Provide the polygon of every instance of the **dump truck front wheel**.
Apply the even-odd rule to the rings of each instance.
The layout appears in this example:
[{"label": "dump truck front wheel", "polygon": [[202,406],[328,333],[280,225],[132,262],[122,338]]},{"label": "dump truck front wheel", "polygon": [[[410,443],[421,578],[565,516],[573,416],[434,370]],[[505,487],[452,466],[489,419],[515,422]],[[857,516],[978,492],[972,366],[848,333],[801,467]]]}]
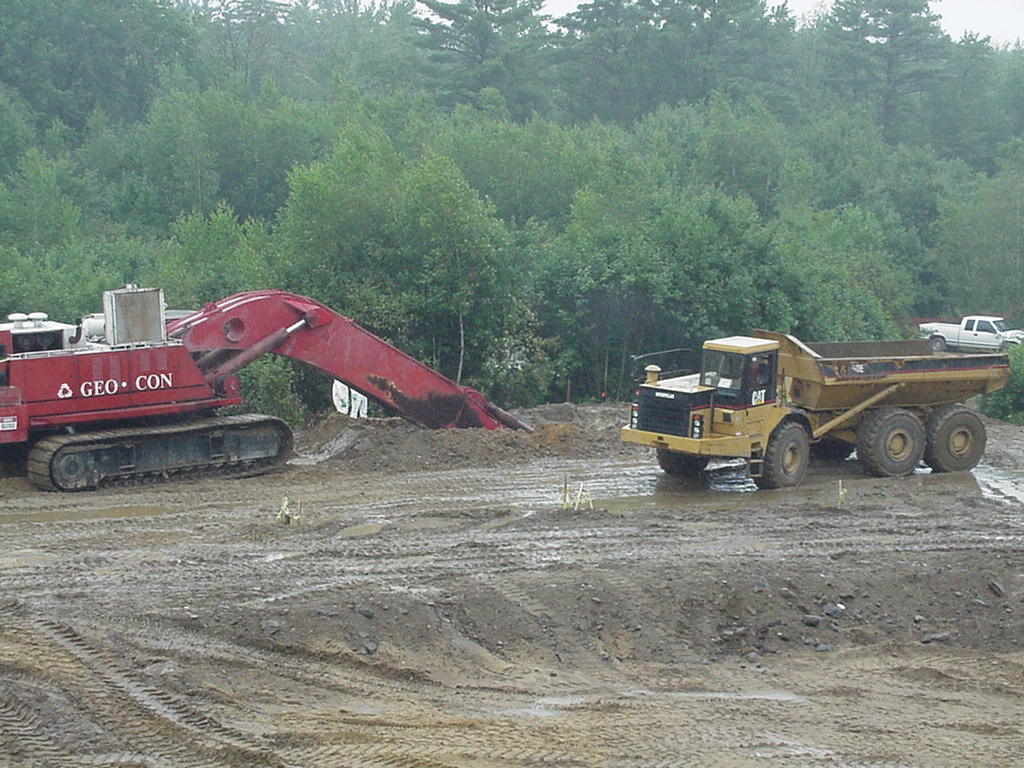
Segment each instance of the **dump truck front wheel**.
[{"label": "dump truck front wheel", "polygon": [[665,449],[657,449],[657,460],[662,470],[668,474],[678,476],[695,477],[702,471],[707,464],[707,458],[669,451]]},{"label": "dump truck front wheel", "polygon": [[757,483],[764,488],[779,488],[796,486],[801,482],[808,468],[810,455],[810,443],[807,431],[800,423],[790,421],[782,424],[773,431],[763,458],[763,472]]},{"label": "dump truck front wheel", "polygon": [[937,409],[930,414],[926,422],[927,444],[924,456],[925,463],[936,472],[966,471],[974,467],[983,455],[987,440],[986,430],[980,418],[974,412],[960,404],[950,404]]},{"label": "dump truck front wheel", "polygon": [[920,462],[925,450],[925,430],[919,419],[907,410],[889,407],[869,412],[862,421],[858,431],[857,453],[866,471],[875,476],[899,476],[911,473]]}]

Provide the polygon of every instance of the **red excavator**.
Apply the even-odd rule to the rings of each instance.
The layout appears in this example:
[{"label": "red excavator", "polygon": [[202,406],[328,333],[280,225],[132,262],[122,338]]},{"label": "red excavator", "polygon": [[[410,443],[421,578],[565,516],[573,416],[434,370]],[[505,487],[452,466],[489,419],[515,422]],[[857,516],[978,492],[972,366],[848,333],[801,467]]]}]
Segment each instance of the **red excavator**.
[{"label": "red excavator", "polygon": [[0,327],[0,455],[26,464],[30,482],[45,490],[75,491],[113,484],[206,473],[254,473],[285,460],[292,450],[293,434],[283,420],[256,414],[215,416],[214,409],[243,402],[236,372],[268,351],[297,360],[322,371],[406,417],[432,428],[530,428],[471,388],[460,386],[315,300],[276,290],[241,293],[167,320],[162,290],[130,287],[104,293],[104,312],[86,317],[77,326],[50,321],[44,313],[12,314]]}]

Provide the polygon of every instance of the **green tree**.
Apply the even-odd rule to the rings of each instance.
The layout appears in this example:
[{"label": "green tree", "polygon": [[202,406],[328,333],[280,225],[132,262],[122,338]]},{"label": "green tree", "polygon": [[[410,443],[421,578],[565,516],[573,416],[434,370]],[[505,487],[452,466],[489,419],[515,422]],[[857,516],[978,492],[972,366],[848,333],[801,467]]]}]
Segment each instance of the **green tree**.
[{"label": "green tree", "polygon": [[428,154],[404,174],[394,240],[397,245],[394,278],[399,287],[416,298],[416,335],[431,342],[431,359],[459,381],[467,369],[477,375],[486,349],[503,335],[504,322],[516,291],[515,277],[517,271],[508,233],[489,206],[470,187],[453,162],[445,157]]},{"label": "green tree", "polygon": [[450,376],[478,376],[486,347],[502,335],[505,310],[515,292],[513,282],[514,266],[508,233],[489,205],[474,192],[451,159],[429,152],[403,165],[387,137],[352,126],[327,160],[296,169],[291,176],[292,191],[275,238],[289,286],[325,301],[417,356],[432,361]]},{"label": "green tree", "polygon": [[185,215],[174,224],[172,239],[166,244],[151,276],[156,284],[164,287],[168,302],[176,307],[193,308],[240,291],[268,287],[270,279],[266,256],[269,247],[266,229],[257,220],[241,224],[229,206],[222,204],[209,214],[193,213]]},{"label": "green tree", "polygon": [[304,77],[287,78],[277,75],[280,82],[289,84],[289,96],[298,88],[308,90],[311,83],[329,87],[339,74],[359,88],[384,94],[393,94],[396,90],[416,91],[427,87],[427,52],[415,43],[416,31],[415,0],[380,0],[373,2],[358,2],[354,0],[330,0],[318,3],[316,9],[305,10],[301,5],[295,5],[289,17],[292,33],[290,45],[292,67],[305,64]]},{"label": "green tree", "polygon": [[[281,418],[295,426],[304,426],[310,414],[310,409],[299,393],[304,378],[308,373],[291,360],[274,355],[268,355],[254,361],[239,372],[241,383],[241,390],[246,400],[239,410],[263,413]],[[321,387],[327,383],[320,381]]]},{"label": "green tree", "polygon": [[705,338],[732,332],[749,331],[753,326],[787,327],[791,324],[787,297],[778,288],[770,241],[750,199],[732,199],[716,189],[701,188],[676,189],[652,183],[646,172],[636,172],[580,190],[573,207],[572,218],[563,236],[552,244],[542,264],[537,288],[543,291],[543,336],[557,339],[565,351],[561,357],[562,374],[571,378],[573,391],[592,395],[602,392],[622,397],[629,392],[629,355],[653,350],[698,345]]},{"label": "green tree", "polygon": [[1024,425],[1024,347],[1017,345],[1009,354],[1011,370],[1010,377],[1006,387],[984,397],[983,410],[987,415]]},{"label": "green tree", "polygon": [[194,36],[185,16],[166,0],[21,0],[0,3],[0,81],[16,91],[44,120],[58,119],[77,131],[96,108],[132,121],[142,117],[158,86],[161,69],[190,64],[194,50]]},{"label": "green tree", "polygon": [[1024,316],[1022,305],[1024,294],[1024,145],[1019,141],[1010,148],[996,176],[981,179],[972,192],[943,199],[934,260],[948,288],[948,309],[960,313],[1015,313],[1019,317]]},{"label": "green tree", "polygon": [[712,101],[698,145],[695,169],[700,177],[716,183],[733,195],[743,194],[754,200],[763,214],[774,210],[781,187],[797,169],[798,155],[791,146],[788,133],[784,126],[770,114],[762,102],[755,102],[743,115],[722,98],[716,97]]},{"label": "green tree", "polygon": [[805,149],[809,176],[801,182],[806,195],[788,195],[787,201],[806,200],[809,206],[823,210],[841,210],[852,205],[865,213],[870,212],[885,232],[884,250],[898,271],[912,275],[913,304],[918,312],[932,312],[942,289],[941,282],[927,255],[927,249],[934,243],[939,212],[939,200],[950,190],[961,188],[973,175],[962,163],[941,161],[929,146],[886,145],[879,128],[859,109],[848,113],[832,112],[806,126],[797,134],[796,143]]},{"label": "green tree", "polygon": [[280,56],[290,4],[282,0],[221,0],[216,3],[193,7],[193,17],[200,22],[199,28],[204,31],[205,59],[219,82],[225,77],[235,78],[249,89],[257,89],[264,76],[269,74]]},{"label": "green tree", "polygon": [[788,41],[793,35],[794,24],[784,3],[769,9],[764,0],[696,0],[674,1],[645,0],[643,6],[651,9],[652,23],[659,30],[654,46],[646,53],[643,63],[654,79],[653,87],[659,103],[692,102],[702,100],[717,92],[736,98],[747,98],[756,94],[772,100],[778,94],[779,88],[790,80],[791,65]]},{"label": "green tree", "polygon": [[23,153],[27,150],[33,141],[34,137],[31,125],[31,119],[24,107],[10,94],[8,89],[0,85],[0,176],[4,176],[14,170]]},{"label": "green tree", "polygon": [[635,0],[597,0],[582,4],[557,22],[569,36],[561,42],[559,54],[562,86],[568,96],[568,112],[578,121],[592,117],[628,123],[651,108],[653,101],[649,82],[645,82],[643,62],[653,57],[650,48],[654,42],[656,27],[649,11],[639,6]]},{"label": "green tree", "polygon": [[19,280],[5,281],[0,290],[0,314],[5,317],[12,312],[44,311],[54,318],[67,322],[74,322],[85,314],[100,311],[102,291],[122,286],[124,282],[121,271],[111,263],[109,250],[100,242],[82,240],[41,251],[23,252],[11,247],[0,245],[0,267],[5,275],[19,275]]},{"label": "green tree", "polygon": [[426,10],[416,22],[419,32],[417,42],[431,52],[431,59],[436,67],[437,84],[450,103],[463,103],[486,88],[494,88],[504,96],[514,117],[523,118],[544,107],[548,98],[543,76],[548,63],[544,52],[549,35],[539,15],[542,0],[417,0]]},{"label": "green tree", "polygon": [[1009,122],[1009,135],[1016,137],[1024,136],[1024,47],[1019,42],[1012,50],[1003,52],[998,58],[999,66],[996,102],[997,106],[996,116],[1001,115]]},{"label": "green tree", "polygon": [[973,167],[990,173],[995,171],[997,147],[1008,139],[1010,134],[1010,115],[998,105],[1000,68],[997,63],[998,55],[991,45],[989,38],[967,35],[949,50],[942,77],[928,93],[928,122],[931,128],[931,142],[941,156],[960,159]]},{"label": "green tree", "polygon": [[134,135],[133,205],[135,217],[147,224],[162,227],[183,213],[212,211],[218,202],[220,181],[210,137],[197,106],[197,95],[174,90],[155,101],[145,124],[139,126]]},{"label": "green tree", "polygon": [[836,0],[830,12],[819,21],[821,51],[826,61],[829,82],[837,94],[853,101],[869,103],[875,110],[887,140],[921,140],[919,118],[923,97],[935,88],[943,76],[943,68],[952,44],[939,25],[939,16],[931,11],[929,0]]},{"label": "green tree", "polygon": [[66,176],[69,170],[66,163],[52,160],[38,149],[31,149],[22,158],[15,173],[6,184],[0,185],[0,242],[16,247],[27,253],[40,253],[71,244],[81,238],[81,210],[66,190]]},{"label": "green tree", "polygon": [[212,177],[217,180],[215,199],[226,201],[241,218],[272,218],[284,203],[288,193],[287,175],[296,164],[308,163],[326,151],[336,132],[336,126],[331,124],[326,110],[314,104],[297,102],[285,97],[268,79],[258,94],[243,97],[220,89],[203,91],[193,97],[195,118],[202,127]]},{"label": "green tree", "polygon": [[834,211],[817,211],[804,207],[784,211],[774,228],[773,247],[780,265],[777,281],[792,302],[794,320],[791,330],[803,339],[837,341],[888,338],[899,338],[902,320],[910,314],[912,303],[911,276],[894,266],[889,255],[885,227],[872,214],[852,206]]},{"label": "green tree", "polygon": [[451,120],[438,127],[433,141],[428,143],[454,160],[473,188],[494,204],[497,215],[512,226],[521,226],[528,221],[563,222],[567,218],[574,194],[598,162],[588,147],[585,132],[579,129],[565,128],[552,121],[536,117],[522,123],[513,122],[507,115],[490,113],[480,109],[466,106],[457,108]]},{"label": "green tree", "polygon": [[290,194],[282,212],[274,240],[279,254],[274,270],[287,287],[316,298],[359,319],[360,324],[399,332],[408,326],[410,311],[404,307],[403,298],[388,289],[394,265],[390,261],[394,252],[393,229],[388,226],[395,216],[393,209],[400,183],[401,162],[391,141],[381,132],[356,123],[347,127],[326,159],[295,168],[289,175]]}]

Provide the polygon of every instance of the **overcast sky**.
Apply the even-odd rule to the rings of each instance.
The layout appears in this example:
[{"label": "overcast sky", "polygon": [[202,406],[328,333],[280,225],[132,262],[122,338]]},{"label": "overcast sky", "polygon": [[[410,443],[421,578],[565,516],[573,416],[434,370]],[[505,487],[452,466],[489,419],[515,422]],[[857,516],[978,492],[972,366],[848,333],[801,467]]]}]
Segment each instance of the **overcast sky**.
[{"label": "overcast sky", "polygon": [[[932,0],[931,9],[942,16],[942,26],[957,41],[965,31],[974,31],[991,37],[994,45],[1013,44],[1019,39],[1024,39],[1024,0]],[[789,0],[788,4],[792,14],[797,17],[812,13],[818,8],[831,6],[829,0]],[[577,0],[548,0],[545,7],[547,12],[556,16],[569,12],[575,8]],[[773,5],[782,0],[768,0],[768,5]]]},{"label": "overcast sky", "polygon": [[[971,31],[990,36],[995,44],[1013,43],[1024,36],[1024,0],[932,0],[930,8],[942,17],[942,26],[953,39],[958,40],[964,32]],[[788,4],[792,14],[797,17],[810,13],[823,6],[828,7],[832,3],[819,0],[789,0]],[[773,0],[769,0],[768,5],[774,5]]]}]

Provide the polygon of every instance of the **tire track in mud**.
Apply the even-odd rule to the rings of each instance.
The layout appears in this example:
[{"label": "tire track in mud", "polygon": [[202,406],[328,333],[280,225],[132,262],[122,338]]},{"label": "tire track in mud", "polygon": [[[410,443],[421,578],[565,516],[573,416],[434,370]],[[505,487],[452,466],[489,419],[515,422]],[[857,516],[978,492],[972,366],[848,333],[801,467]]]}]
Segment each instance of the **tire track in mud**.
[{"label": "tire track in mud", "polygon": [[[623,726],[622,748],[591,750],[582,747],[577,724],[569,719],[543,738],[544,749],[526,750],[522,745],[537,741],[537,729],[501,719],[500,713],[512,708],[528,712],[538,698],[535,692],[487,689],[470,686],[460,693],[467,707],[480,714],[448,724],[434,714],[430,726],[431,737],[423,740],[412,736],[424,727],[420,722],[431,713],[416,703],[440,694],[446,688],[441,684],[406,681],[395,683],[380,679],[372,665],[362,669],[357,665],[340,667],[313,659],[293,658],[282,654],[203,639],[202,633],[177,633],[175,642],[146,643],[147,649],[179,651],[194,648],[200,651],[199,661],[216,666],[226,661],[256,669],[265,668],[323,690],[333,688],[361,701],[380,700],[407,713],[408,722],[387,718],[393,729],[373,724],[381,718],[351,718],[350,723],[373,729],[388,747],[363,748],[346,742],[343,746],[321,745],[314,750],[278,743],[274,752],[287,761],[310,765],[381,765],[402,766],[433,765],[444,766],[474,764],[465,760],[480,760],[482,765],[621,765],[618,756],[641,749],[646,731],[639,725],[657,714],[657,707],[636,704],[619,710],[636,710],[636,721]],[[166,637],[168,632],[141,629],[143,638]],[[610,746],[606,730],[594,742]],[[486,725],[494,716],[503,722],[498,727]],[[599,710],[607,706],[607,696],[595,703]],[[565,688],[557,683],[548,687],[557,695],[557,690]],[[673,751],[665,755],[666,764],[672,760]],[[295,708],[302,707],[301,699],[293,701]],[[287,698],[278,705],[289,706]],[[579,705],[573,711],[587,710]]]},{"label": "tire track in mud", "polygon": [[[550,743],[541,751],[523,750],[518,728],[504,727],[492,733],[477,727],[481,720],[440,716],[422,703],[439,695],[452,696],[443,684],[405,679],[397,682],[381,676],[375,665],[335,664],[209,640],[198,633],[177,633],[176,642],[146,643],[147,649],[179,652],[192,649],[192,663],[246,665],[251,669],[268,669],[320,691],[333,690],[361,703],[376,701],[405,713],[404,719],[350,716],[344,721],[376,733],[379,739],[371,743],[326,744],[289,746],[289,738],[275,738],[274,754],[290,764],[309,766],[384,766],[413,768],[446,767],[465,764],[462,759],[453,761],[453,756],[485,758],[490,766],[508,758],[508,765],[595,765],[578,759],[579,747],[560,753]],[[536,694],[464,685],[458,693],[466,709],[500,711],[516,701],[525,709],[534,699]],[[308,701],[280,698],[277,707],[293,707],[297,712],[309,708]],[[437,738],[437,732],[446,733],[450,726],[466,743],[456,750],[451,738]],[[414,737],[428,726],[432,737]],[[140,636],[151,639],[156,634],[147,630]],[[290,727],[295,716],[282,718]],[[472,723],[468,737],[463,730],[468,723]]]},{"label": "tire track in mud", "polygon": [[8,754],[19,755],[34,761],[42,760],[51,765],[60,765],[67,764],[67,752],[50,737],[46,735],[49,726],[40,715],[20,699],[16,687],[0,679],[0,732],[3,742],[0,746],[6,747]]},{"label": "tire track in mud", "polygon": [[[432,536],[431,546],[424,546],[416,533],[392,535],[385,543],[282,553],[271,560],[266,552],[246,558],[226,558],[217,563],[204,563],[199,570],[215,570],[219,589],[222,582],[252,583],[257,580],[269,589],[268,593],[248,599],[250,604],[263,604],[317,592],[373,583],[379,589],[400,589],[412,584],[424,584],[426,575],[432,583],[443,583],[455,578],[531,570],[551,565],[565,566],[630,555],[630,551],[623,552],[623,541],[629,533],[621,529],[595,528],[581,535],[558,532],[502,532],[483,544],[477,532],[467,531]],[[199,591],[207,579],[197,572],[187,576]]]},{"label": "tire track in mud", "polygon": [[[273,585],[279,591],[250,599],[257,603],[266,603],[324,590],[358,586],[370,582],[381,588],[402,588],[428,574],[432,582],[441,582],[468,574],[498,574],[543,568],[549,565],[597,567],[611,559],[617,564],[706,560],[735,558],[815,555],[825,557],[855,553],[859,557],[892,552],[917,553],[984,552],[1012,555],[1024,548],[1024,536],[999,532],[950,535],[912,531],[898,535],[868,532],[857,537],[803,538],[797,541],[776,532],[753,538],[703,536],[663,534],[656,538],[642,538],[620,530],[593,530],[584,539],[555,532],[545,536],[533,532],[508,534],[479,552],[467,547],[474,538],[461,537],[440,542],[433,552],[404,551],[400,542],[390,549],[296,552],[275,561],[237,557],[184,566],[166,559],[149,558],[125,564],[123,557],[91,555],[63,561],[57,569],[53,563],[14,565],[3,569],[7,593],[28,597],[64,589],[81,589],[83,572],[106,572],[112,590],[147,583],[171,582],[174,591],[200,598],[220,592],[226,583]],[[524,609],[534,613],[538,605]],[[97,585],[105,580],[97,575]]]},{"label": "tire track in mud", "polygon": [[[1020,661],[983,659],[956,649],[911,647],[892,654],[899,659],[891,666],[885,658],[860,650],[843,653],[843,664],[832,667],[827,678],[802,693],[819,704],[810,719],[823,729],[832,727],[841,743],[874,739],[894,754],[893,765],[976,765],[1007,766],[1019,763],[1024,734],[1018,716],[1023,688]],[[841,706],[845,712],[841,723],[829,725],[828,709]],[[915,724],[912,732],[900,725],[909,719]],[[842,706],[848,700],[859,702],[864,706]],[[914,762],[907,762],[904,756],[913,752]],[[862,763],[844,759],[842,764],[858,765]],[[965,738],[962,734],[978,735],[983,738]]]},{"label": "tire track in mud", "polygon": [[446,751],[435,744],[411,745],[400,744],[391,732],[380,734],[380,742],[368,744],[350,742],[343,745],[319,745],[311,749],[295,748],[285,748],[281,750],[282,757],[294,765],[311,766],[322,766],[326,768],[359,768],[363,766],[370,768],[456,768],[459,764],[445,758]]},{"label": "tire track in mud", "polygon": [[[122,744],[133,753],[146,756],[146,761],[190,768],[203,768],[242,758],[251,765],[277,765],[276,761],[267,762],[263,744],[247,734],[225,726],[189,706],[173,695],[138,680],[104,652],[91,644],[70,626],[52,620],[17,615],[5,610],[3,635],[15,634],[17,638],[17,666],[46,686],[70,690],[76,705],[75,715],[86,722],[103,727],[104,733]],[[30,749],[55,752],[39,734],[41,717],[26,707],[14,709],[5,707],[6,718],[14,718],[13,729]],[[88,762],[88,754],[70,756],[64,751],[61,764],[76,765]]]},{"label": "tire track in mud", "polygon": [[[225,667],[253,671],[271,670],[274,676],[288,679],[313,689],[339,694],[362,706],[376,701],[398,703],[404,708],[417,709],[417,702],[435,697],[443,692],[450,695],[446,685],[426,678],[415,669],[395,668],[385,663],[363,657],[353,652],[336,652],[325,658],[284,648],[280,650],[245,645],[197,631],[189,631],[165,621],[143,619],[123,619],[116,624],[123,641],[140,650],[151,654],[181,659],[193,666],[204,664],[213,669]],[[514,677],[477,685],[460,684],[458,698],[466,702],[465,707],[508,705],[509,700],[527,702],[534,695],[522,688]]]},{"label": "tire track in mud", "polygon": [[[921,764],[949,765],[941,750],[979,755],[978,765],[1013,765],[1023,741],[1011,711],[1023,694],[1018,661],[997,670],[984,655],[890,658],[888,645],[860,665],[854,654],[764,659],[764,671],[730,674],[739,657],[700,657],[675,628],[673,610],[715,611],[728,598],[742,602],[762,563],[776,564],[772,585],[795,569],[809,574],[801,598],[809,600],[821,571],[869,579],[880,565],[899,576],[898,560],[922,572],[932,556],[943,566],[994,556],[1020,562],[1022,519],[1004,504],[967,498],[955,484],[869,481],[850,487],[849,502],[838,508],[830,488],[739,496],[676,493],[647,466],[620,473],[621,461],[544,461],[484,472],[474,469],[328,478],[307,471],[277,473],[242,483],[197,482],[145,488],[143,502],[171,512],[144,518],[93,518],[89,514],[141,502],[122,490],[45,502],[49,523],[0,521],[0,549],[25,553],[0,562],[1,596],[21,595],[29,607],[10,623],[0,606],[0,727],[43,764],[129,766],[400,766],[404,768],[521,768],[532,765],[601,768],[707,765],[897,766],[917,765],[908,709],[932,743],[919,752]],[[436,662],[435,655],[457,655],[460,638],[503,653],[479,627],[481,605],[517,611],[508,623],[563,624],[555,640],[530,627],[508,673],[479,666],[473,656]],[[378,612],[378,633],[399,632],[409,646],[364,656],[339,633],[367,627],[357,615],[325,620],[316,612],[358,600],[408,605],[421,627],[397,629]],[[97,744],[48,731],[32,698],[19,698],[26,687],[74,692],[70,719],[106,724]],[[611,643],[636,612],[652,624],[650,643],[677,644],[655,664],[628,653],[609,661],[591,622],[614,620]],[[597,498],[660,493],[659,507],[568,512],[558,506],[566,474]],[[804,658],[814,685],[792,687],[815,704],[731,695],[782,679],[793,658]],[[272,523],[281,497],[303,500],[304,522],[292,528]],[[298,620],[277,635],[264,631],[259,621],[286,615]],[[593,614],[582,581],[609,592]],[[382,526],[378,533],[348,538],[344,531],[369,521]],[[28,497],[12,500],[16,515],[44,510]],[[436,634],[423,657],[415,655],[416,631]],[[910,611],[909,604],[886,605],[886,619]],[[687,574],[676,586],[661,579],[666,569]],[[550,660],[552,646],[571,654],[559,667]],[[708,591],[686,602],[687,589]]]},{"label": "tire track in mud", "polygon": [[[55,563],[7,568],[4,574],[12,593],[32,598],[57,589],[81,590],[83,570],[109,572],[94,582],[105,590],[134,590],[138,585],[159,584],[164,602],[217,602],[226,588],[240,595],[255,582],[264,586],[262,593],[246,598],[242,605],[259,606],[368,585],[380,590],[404,590],[451,583],[452,579],[477,579],[504,594],[507,601],[540,618],[548,609],[507,575],[532,571],[551,565],[602,569],[611,573],[629,564],[643,565],[680,562],[713,564],[722,558],[773,558],[780,555],[829,557],[855,553],[859,558],[898,550],[903,553],[941,553],[983,550],[988,553],[1014,553],[1021,537],[1003,533],[987,536],[923,532],[932,517],[908,519],[910,529],[893,536],[891,526],[861,524],[862,514],[844,524],[860,529],[858,537],[799,538],[809,516],[819,527],[817,513],[779,517],[771,530],[725,537],[732,521],[721,521],[722,532],[690,529],[690,522],[678,516],[663,518],[657,525],[639,529],[604,519],[580,535],[576,527],[566,528],[557,513],[544,520],[542,515],[519,519],[481,537],[480,525],[465,526],[463,519],[455,521],[455,530],[432,535],[429,545],[418,539],[418,533],[397,529],[387,539],[346,540],[344,548],[301,549],[305,541],[272,542],[275,551],[282,544],[295,548],[272,561],[270,548],[249,552],[226,552],[212,548],[208,558],[193,551],[186,565],[172,554],[157,559],[148,553],[126,564],[114,556],[90,554]],[[622,576],[612,585],[621,591],[631,589],[631,577]],[[603,569],[604,562],[614,562],[614,568]]]}]

